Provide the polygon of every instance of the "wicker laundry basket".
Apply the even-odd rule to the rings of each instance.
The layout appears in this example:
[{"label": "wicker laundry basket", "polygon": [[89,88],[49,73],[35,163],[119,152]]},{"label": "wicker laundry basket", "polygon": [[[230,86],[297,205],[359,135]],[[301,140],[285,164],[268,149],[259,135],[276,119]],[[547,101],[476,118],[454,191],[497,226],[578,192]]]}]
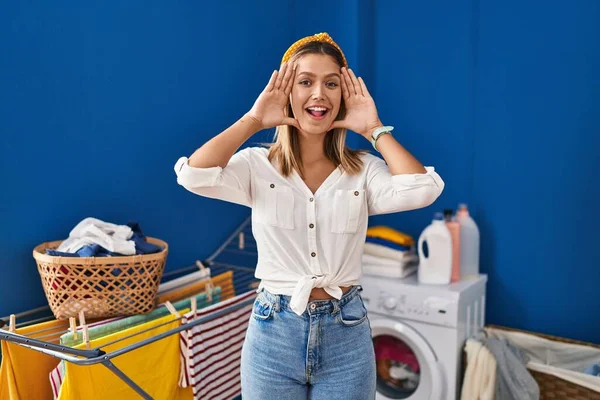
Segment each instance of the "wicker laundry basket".
[{"label": "wicker laundry basket", "polygon": [[157,291],[162,277],[168,252],[168,244],[160,239],[146,237],[147,242],[160,246],[163,250],[157,253],[141,255],[106,257],[59,257],[46,254],[46,249],[56,249],[62,241],[47,242],[39,245],[33,250],[44,291],[51,309],[57,319],[65,319],[76,316],[83,310],[85,317],[97,318],[148,313],[155,308]]},{"label": "wicker laundry basket", "polygon": [[[550,374],[532,370],[528,368],[528,370],[538,384],[540,391],[540,400],[600,400],[600,393]],[[556,342],[562,343],[582,345],[600,349],[600,345],[543,334],[501,326],[491,325],[486,325],[486,328],[491,328],[511,332],[518,332],[533,335]],[[466,355],[463,355],[463,372],[466,368]]]}]

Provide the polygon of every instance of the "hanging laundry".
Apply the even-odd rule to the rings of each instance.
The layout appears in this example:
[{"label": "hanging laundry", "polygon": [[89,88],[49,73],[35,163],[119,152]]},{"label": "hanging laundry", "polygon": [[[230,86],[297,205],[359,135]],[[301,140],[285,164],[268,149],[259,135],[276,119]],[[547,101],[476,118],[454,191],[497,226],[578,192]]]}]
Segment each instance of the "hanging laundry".
[{"label": "hanging laundry", "polygon": [[[182,387],[192,386],[195,400],[204,399],[231,399],[241,394],[240,364],[241,360],[241,352],[252,308],[252,302],[246,306],[216,318],[208,322],[200,324],[186,331],[181,332],[181,352],[185,373],[180,381]],[[183,316],[182,323],[187,323],[196,318],[202,318],[256,297],[256,291],[251,291],[246,293],[198,311],[195,315],[191,312]]]},{"label": "hanging laundry", "polygon": [[235,291],[233,281],[233,271],[227,271],[212,278],[196,282],[192,282],[188,285],[176,288],[172,290],[161,293],[157,296],[158,303],[164,303],[167,301],[173,302],[190,297],[205,290],[206,284],[210,282],[213,286],[217,286],[221,288],[221,300],[226,300],[235,296]]},{"label": "hanging laundry", "polygon": [[[48,383],[48,375],[56,366],[59,360],[52,356],[3,340],[1,344],[2,359],[0,369],[0,399],[20,400],[37,399],[52,399],[52,391]],[[55,320],[15,329],[15,333],[57,344],[60,336],[68,327],[68,321],[62,320]]]},{"label": "hanging laundry", "polygon": [[495,400],[496,376],[497,364],[492,354],[480,341],[473,339],[468,339],[465,346],[467,362],[467,367],[464,374],[463,385],[461,391],[461,400],[470,400],[474,399],[485,400]]},{"label": "hanging laundry", "polygon": [[[482,335],[475,339],[468,339],[466,344],[467,358],[468,362],[463,385],[462,400],[472,399],[474,395],[486,394],[480,398],[501,399],[537,400],[540,396],[539,386],[526,367],[529,357],[520,349],[506,339],[488,338]],[[489,387],[493,387],[491,395]]]},{"label": "hanging laundry", "polygon": [[159,286],[158,290],[158,294],[161,294],[167,291],[185,286],[194,282],[205,279],[210,278],[211,274],[210,268],[203,268],[203,269],[182,276],[178,278],[163,282]]},{"label": "hanging laundry", "polygon": [[[93,340],[117,332],[148,322],[167,315],[170,313],[167,307],[163,303],[150,313],[123,317],[112,318],[88,325],[88,334],[89,340]],[[203,308],[209,305],[218,303],[221,299],[221,287],[214,288],[209,300],[206,293],[201,293],[196,296],[198,309]],[[73,333],[69,332],[62,335],[60,339],[60,343],[66,346],[73,347],[82,343],[82,327],[77,327],[78,332],[77,339],[74,339]],[[177,311],[190,308],[190,299],[184,299],[172,304]]]},{"label": "hanging laundry", "polygon": [[[192,391],[179,387],[178,382],[180,378],[181,370],[179,335],[174,334],[117,357],[111,360],[118,368],[137,384],[153,398],[163,400],[192,399]],[[64,363],[64,369],[60,367],[49,376],[60,384],[58,393],[54,393],[59,400],[76,399],[96,400],[107,399],[126,399],[139,397],[131,388],[109,369],[100,364],[85,366],[78,366],[71,363]],[[101,348],[108,353],[125,347],[168,331],[180,326],[180,322],[172,314],[92,341],[89,345],[93,348]],[[74,347],[81,349],[85,346],[81,344]],[[184,309],[183,313],[188,313],[190,309]],[[48,374],[45,382],[48,386]],[[121,341],[110,344],[117,339]]]},{"label": "hanging laundry", "polygon": [[540,395],[539,386],[527,369],[526,365],[529,359],[520,349],[505,340],[492,338],[488,338],[485,342],[485,346],[493,355],[497,363],[496,390],[496,398],[500,399],[531,400],[539,399]]}]

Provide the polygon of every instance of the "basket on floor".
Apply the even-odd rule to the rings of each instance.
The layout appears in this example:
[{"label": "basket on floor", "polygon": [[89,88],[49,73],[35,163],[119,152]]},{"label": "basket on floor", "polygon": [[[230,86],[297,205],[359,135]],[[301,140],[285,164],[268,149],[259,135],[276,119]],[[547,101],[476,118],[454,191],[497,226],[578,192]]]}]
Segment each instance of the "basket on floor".
[{"label": "basket on floor", "polygon": [[[600,400],[600,393],[585,387],[563,379],[553,375],[529,369],[528,370],[537,383],[540,389],[540,400],[550,399],[589,400]],[[530,332],[513,328],[509,328],[502,326],[489,325],[486,327],[498,329],[510,332],[517,332],[534,335],[542,338],[561,343],[574,344],[586,346],[600,349],[600,345],[544,334]]]},{"label": "basket on floor", "polygon": [[[534,370],[528,367],[527,369],[539,386],[541,400],[560,400],[564,399],[575,400],[600,400],[600,393],[587,387],[579,385],[575,383],[551,374]],[[600,349],[600,345],[544,334],[537,333],[513,328],[509,328],[502,326],[490,325],[486,325],[486,328],[490,328],[510,332],[522,333],[532,335],[555,342],[560,343],[580,345],[592,348]],[[467,359],[466,354],[463,354],[463,373],[466,369],[467,365]]]},{"label": "basket on floor", "polygon": [[163,272],[168,252],[168,243],[158,239],[147,237],[146,241],[164,249],[157,253],[127,256],[99,257],[60,257],[46,254],[46,249],[56,249],[63,241],[47,242],[39,245],[33,251],[44,291],[51,309],[57,319],[64,319],[77,316],[83,309],[85,317],[96,318],[142,314],[152,311],[156,305],[156,296]]}]

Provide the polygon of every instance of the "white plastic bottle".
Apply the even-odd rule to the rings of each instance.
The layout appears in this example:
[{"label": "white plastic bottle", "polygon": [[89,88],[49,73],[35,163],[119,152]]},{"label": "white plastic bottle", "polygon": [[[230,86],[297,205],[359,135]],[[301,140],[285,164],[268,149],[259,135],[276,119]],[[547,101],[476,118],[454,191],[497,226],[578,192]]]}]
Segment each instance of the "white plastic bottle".
[{"label": "white plastic bottle", "polygon": [[[452,241],[451,234],[446,224],[442,213],[436,212],[432,224],[426,227],[420,236],[418,242],[419,265],[418,272],[418,282],[425,284],[449,284],[451,280],[452,266]],[[428,248],[428,256],[426,257],[423,250],[423,246],[426,241]]]},{"label": "white plastic bottle", "polygon": [[474,220],[470,217],[468,209],[466,204],[460,204],[456,213],[457,220],[460,224],[460,269],[462,278],[470,278],[479,276],[480,235],[479,230]]}]

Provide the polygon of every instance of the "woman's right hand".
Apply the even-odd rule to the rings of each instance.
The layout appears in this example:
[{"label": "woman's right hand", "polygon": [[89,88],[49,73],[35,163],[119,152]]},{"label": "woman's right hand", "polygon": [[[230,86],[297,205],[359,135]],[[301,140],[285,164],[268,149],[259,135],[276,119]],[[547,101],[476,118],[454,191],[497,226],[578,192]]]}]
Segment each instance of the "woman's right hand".
[{"label": "woman's right hand", "polygon": [[289,102],[289,98],[294,81],[295,71],[295,66],[284,63],[279,71],[275,70],[272,75],[267,85],[255,102],[253,106],[247,115],[258,123],[261,129],[266,129],[282,125],[290,125],[300,129],[299,123],[296,119],[286,116],[284,111]]}]

